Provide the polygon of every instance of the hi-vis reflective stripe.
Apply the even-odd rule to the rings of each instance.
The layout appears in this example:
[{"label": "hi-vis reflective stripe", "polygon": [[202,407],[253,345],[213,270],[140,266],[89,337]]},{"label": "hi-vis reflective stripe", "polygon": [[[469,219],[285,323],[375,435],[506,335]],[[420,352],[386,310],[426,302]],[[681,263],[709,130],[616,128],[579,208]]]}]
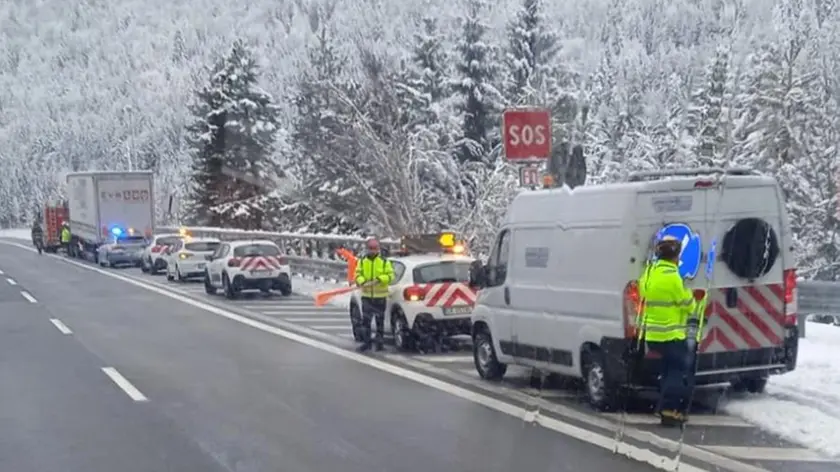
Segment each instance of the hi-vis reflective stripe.
[{"label": "hi-vis reflective stripe", "polygon": [[690,306],[694,300],[691,298],[681,301],[657,301],[645,300],[645,306],[650,307],[675,307]]},{"label": "hi-vis reflective stripe", "polygon": [[645,330],[649,332],[667,332],[683,330],[687,328],[685,325],[666,325],[668,326],[652,325],[649,324],[645,326]]}]

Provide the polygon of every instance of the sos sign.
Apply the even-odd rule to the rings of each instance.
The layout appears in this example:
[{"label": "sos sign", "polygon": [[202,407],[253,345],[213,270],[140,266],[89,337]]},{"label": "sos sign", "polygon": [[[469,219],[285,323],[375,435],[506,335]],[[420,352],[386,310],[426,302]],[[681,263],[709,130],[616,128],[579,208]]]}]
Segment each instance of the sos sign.
[{"label": "sos sign", "polygon": [[505,156],[510,161],[542,159],[549,159],[551,152],[551,119],[549,110],[539,109],[508,109],[503,114],[503,141]]}]

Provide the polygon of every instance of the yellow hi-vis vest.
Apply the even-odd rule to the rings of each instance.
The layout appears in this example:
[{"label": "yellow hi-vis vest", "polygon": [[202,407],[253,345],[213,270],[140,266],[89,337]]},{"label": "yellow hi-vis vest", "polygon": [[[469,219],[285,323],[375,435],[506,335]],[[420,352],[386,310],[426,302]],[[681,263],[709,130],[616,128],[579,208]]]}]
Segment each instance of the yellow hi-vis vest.
[{"label": "yellow hi-vis vest", "polygon": [[661,260],[656,262],[639,280],[638,284],[643,305],[642,321],[646,342],[663,342],[686,339],[687,320],[695,311],[697,307],[692,291],[685,288],[683,280],[679,273],[677,265],[673,262]]},{"label": "yellow hi-vis vest", "polygon": [[71,231],[67,228],[62,228],[60,238],[62,243],[69,243],[71,239]]},{"label": "yellow hi-vis vest", "polygon": [[364,287],[361,292],[361,296],[367,298],[387,298],[389,293],[389,285],[394,277],[394,270],[390,261],[383,259],[380,255],[374,258],[364,257],[358,260],[355,273],[355,282],[360,285],[370,281],[376,281],[376,283],[369,287]]}]

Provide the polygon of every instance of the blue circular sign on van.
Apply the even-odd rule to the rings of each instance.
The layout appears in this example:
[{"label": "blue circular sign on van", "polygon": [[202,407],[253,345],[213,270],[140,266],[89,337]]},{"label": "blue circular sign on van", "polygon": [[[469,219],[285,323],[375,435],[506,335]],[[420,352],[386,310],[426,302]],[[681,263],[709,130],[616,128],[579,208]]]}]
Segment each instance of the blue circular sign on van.
[{"label": "blue circular sign on van", "polygon": [[679,274],[684,278],[692,279],[696,277],[701,265],[702,247],[700,235],[694,232],[688,225],[680,223],[675,223],[664,226],[657,234],[660,239],[666,236],[670,236],[681,241],[681,251],[679,265]]}]

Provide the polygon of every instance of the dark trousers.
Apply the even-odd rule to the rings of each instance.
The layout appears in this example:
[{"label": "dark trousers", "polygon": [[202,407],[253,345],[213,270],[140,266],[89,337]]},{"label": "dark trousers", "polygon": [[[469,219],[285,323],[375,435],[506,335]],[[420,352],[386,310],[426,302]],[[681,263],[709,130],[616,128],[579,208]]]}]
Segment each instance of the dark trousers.
[{"label": "dark trousers", "polygon": [[[648,342],[647,345],[650,350],[657,353],[661,356],[660,383],[660,394],[657,411],[672,410],[682,413],[686,413],[689,407],[688,403],[691,395],[691,389],[687,383],[688,366],[689,362],[686,341],[669,341],[667,342]],[[693,388],[693,374],[691,382]]]},{"label": "dark trousers", "polygon": [[383,343],[384,333],[384,320],[387,298],[372,298],[362,297],[362,311],[361,332],[364,346],[371,346],[371,321],[375,319],[376,331],[376,342],[379,346]]}]

